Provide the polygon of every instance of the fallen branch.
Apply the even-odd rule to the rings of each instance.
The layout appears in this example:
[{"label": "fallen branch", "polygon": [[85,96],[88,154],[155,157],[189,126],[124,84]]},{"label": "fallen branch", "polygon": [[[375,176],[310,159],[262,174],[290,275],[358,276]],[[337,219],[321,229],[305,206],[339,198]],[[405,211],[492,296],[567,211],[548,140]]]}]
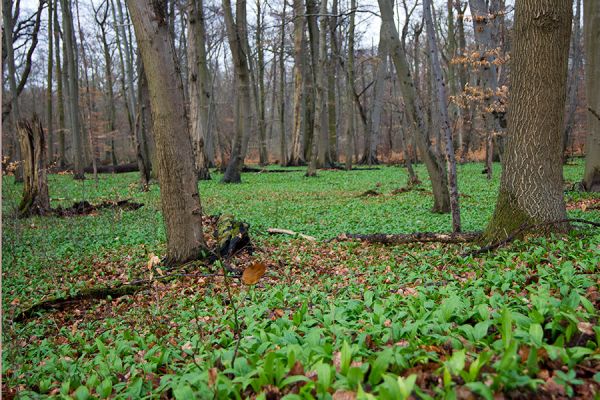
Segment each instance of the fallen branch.
[{"label": "fallen branch", "polygon": [[[115,298],[134,294],[141,290],[149,288],[153,282],[162,281],[169,281],[178,277],[205,277],[226,276],[226,274],[214,273],[173,273],[155,277],[151,279],[143,279],[113,286],[95,287],[84,289],[73,295],[62,297],[55,297],[39,302],[17,314],[13,321],[16,322],[21,322],[30,318],[37,312],[45,310],[60,310],[73,303],[89,300],[104,299],[108,297]],[[236,279],[241,277],[237,271],[231,270],[229,264],[223,263],[224,267],[227,266],[226,271],[234,273],[227,276]],[[192,262],[183,265],[191,264]]]},{"label": "fallen branch", "polygon": [[58,310],[62,309],[68,305],[76,302],[95,299],[103,299],[109,296],[116,298],[133,294],[149,286],[149,283],[134,283],[132,284],[123,284],[111,287],[107,286],[84,289],[75,295],[63,297],[56,297],[40,302],[21,312],[14,318],[14,322],[21,322],[33,316],[37,312],[52,309]]},{"label": "fallen branch", "polygon": [[583,219],[565,219],[536,224],[532,224],[524,225],[510,234],[503,240],[484,246],[479,249],[473,250],[462,254],[461,257],[472,256],[482,254],[506,245],[519,237],[526,232],[534,229],[568,223],[581,223],[591,225],[595,227],[600,227],[600,223],[595,222]]},{"label": "fallen branch", "polygon": [[432,242],[441,243],[465,243],[477,240],[480,236],[482,232],[448,233],[419,232],[410,234],[352,234],[348,233],[337,236],[331,241],[350,241],[354,240],[363,241],[368,243],[391,244],[426,243]]},{"label": "fallen branch", "polygon": [[270,234],[282,234],[301,237],[302,238],[312,242],[316,242],[317,240],[315,237],[285,229],[273,228],[268,228],[267,232]]}]

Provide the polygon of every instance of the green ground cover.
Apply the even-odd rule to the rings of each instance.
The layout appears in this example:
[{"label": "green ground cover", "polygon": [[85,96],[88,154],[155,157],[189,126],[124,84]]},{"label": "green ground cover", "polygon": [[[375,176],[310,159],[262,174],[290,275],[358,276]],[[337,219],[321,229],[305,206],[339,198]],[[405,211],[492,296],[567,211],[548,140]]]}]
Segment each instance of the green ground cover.
[{"label": "green ground cover", "polygon": [[[199,183],[203,207],[206,214],[230,213],[250,224],[250,233],[258,250],[231,262],[241,268],[259,260],[269,267],[257,286],[246,287],[234,279],[189,274],[168,282],[156,282],[150,289],[131,296],[75,303],[61,310],[43,313],[22,323],[11,319],[26,307],[49,297],[73,294],[90,286],[148,278],[162,272],[146,265],[151,254],[162,255],[165,249],[158,186],[154,184],[146,194],[137,189],[137,174],[102,175],[97,186],[91,181],[77,182],[67,175],[50,175],[49,182],[53,207],[87,199],[92,203],[129,198],[145,205],[137,211],[106,209],[88,216],[16,219],[11,216],[22,189],[6,176],[3,183],[2,289],[3,293],[3,393],[24,398],[55,396],[66,398],[282,398],[409,398],[468,398],[474,394],[490,399],[500,392],[505,396],[594,397],[600,392],[600,352],[599,295],[600,231],[585,227],[567,236],[529,239],[478,257],[460,255],[476,245],[415,244],[389,247],[351,242],[314,242],[266,234],[267,227],[286,228],[325,240],[343,233],[402,233],[450,230],[450,216],[430,213],[432,198],[425,183],[422,191],[391,194],[407,182],[404,168],[387,166],[378,170],[322,171],[317,179],[305,178],[303,169],[291,173],[244,173],[242,185],[221,185],[215,173],[212,181]],[[480,164],[466,164],[458,167],[463,230],[482,230],[493,212],[499,179],[487,181]],[[600,221],[597,196],[566,191],[571,217]],[[565,181],[576,182],[582,174],[582,163],[564,167]],[[360,197],[368,188],[382,193],[378,196]],[[417,166],[421,178],[427,177],[423,167]],[[196,266],[198,272],[215,272],[204,267]]]}]

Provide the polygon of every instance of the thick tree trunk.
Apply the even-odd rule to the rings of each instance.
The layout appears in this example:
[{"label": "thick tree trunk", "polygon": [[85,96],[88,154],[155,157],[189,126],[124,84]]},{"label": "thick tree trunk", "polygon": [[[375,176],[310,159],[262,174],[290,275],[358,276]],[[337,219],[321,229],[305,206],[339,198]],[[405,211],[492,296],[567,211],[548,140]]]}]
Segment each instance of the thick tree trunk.
[{"label": "thick tree trunk", "polygon": [[176,66],[175,55],[171,42],[165,17],[161,2],[150,0],[128,0],[128,5],[148,82],[153,124],[153,133],[156,141],[157,167],[161,191],[162,212],[166,228],[167,244],[167,258],[170,263],[181,263],[201,257],[201,251],[205,246],[202,228],[202,212],[193,162],[193,158],[183,95],[183,86],[180,73]]},{"label": "thick tree trunk", "polygon": [[46,169],[47,165],[46,146],[42,124],[35,114],[31,122],[22,120],[17,123],[17,126],[21,151],[23,158],[23,173],[24,180],[23,193],[23,197],[19,206],[19,217],[26,217],[32,215],[43,215],[50,210],[50,204]]},{"label": "thick tree trunk", "polygon": [[440,120],[441,130],[445,144],[446,167],[447,175],[448,189],[450,196],[450,205],[452,217],[452,222],[453,232],[456,233],[461,231],[459,200],[456,171],[456,165],[450,120],[446,103],[447,99],[446,86],[443,79],[437,44],[435,34],[435,29],[432,16],[432,9],[431,0],[424,0],[423,4],[425,21],[430,52],[430,62],[432,73],[435,83],[437,94],[438,111],[440,112]]},{"label": "thick tree trunk", "polygon": [[440,155],[434,152],[429,143],[429,136],[423,113],[423,108],[418,98],[415,86],[393,19],[393,10],[389,0],[378,0],[382,17],[382,23],[386,25],[386,33],[390,42],[390,53],[396,67],[396,72],[398,80],[410,123],[416,131],[415,138],[419,151],[428,171],[434,196],[433,212],[445,213],[450,211],[450,201],[444,165]]},{"label": "thick tree trunk", "polygon": [[584,188],[588,191],[600,192],[600,50],[598,44],[600,41],[600,5],[597,0],[584,0],[584,22],[586,57],[586,89],[588,105],[587,116],[588,114],[588,134],[586,144],[586,150],[585,169],[583,183]]},{"label": "thick tree trunk", "polygon": [[[529,225],[566,219],[566,210],[563,195],[562,160],[562,132],[563,128],[567,70],[572,13],[572,2],[568,0],[517,0],[515,11],[515,23],[511,70],[511,107],[508,117],[508,143],[506,149],[499,193],[494,214],[486,229],[484,239],[489,242],[501,240],[523,225]],[[568,228],[567,223],[551,227],[563,231]]]}]

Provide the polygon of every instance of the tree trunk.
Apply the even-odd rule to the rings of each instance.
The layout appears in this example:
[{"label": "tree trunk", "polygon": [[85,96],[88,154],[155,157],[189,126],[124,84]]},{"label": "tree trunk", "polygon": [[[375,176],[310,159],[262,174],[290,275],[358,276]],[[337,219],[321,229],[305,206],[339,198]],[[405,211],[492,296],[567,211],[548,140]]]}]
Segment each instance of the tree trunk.
[{"label": "tree trunk", "polygon": [[92,118],[93,108],[88,73],[88,61],[84,44],[85,43],[83,31],[81,27],[79,9],[79,4],[78,0],[75,0],[77,17],[77,22],[79,38],[81,46],[81,53],[84,69],[85,88],[86,90],[85,94],[87,117],[87,127],[88,137],[91,153],[91,157],[94,181],[98,184],[97,165],[97,149],[96,142],[93,136],[92,123]]},{"label": "tree trunk", "polygon": [[[327,0],[321,0],[320,15],[320,22],[318,36],[318,47],[317,52],[312,56],[317,58],[319,62],[314,65],[315,70],[314,74],[315,86],[315,112],[313,124],[313,135],[311,159],[306,176],[316,176],[319,148],[323,143],[323,138],[327,139],[327,127],[324,123],[326,115],[325,100],[326,102],[326,84],[327,52],[326,42],[327,30]],[[321,147],[321,151],[326,150]]]},{"label": "tree trunk", "polygon": [[452,217],[452,222],[453,232],[457,233],[461,231],[461,227],[459,203],[459,197],[457,184],[456,165],[450,120],[446,103],[447,99],[446,86],[443,80],[442,72],[438,52],[438,47],[435,35],[435,29],[432,16],[432,10],[431,0],[424,0],[423,4],[425,21],[430,51],[430,62],[432,73],[437,91],[437,96],[438,110],[440,113],[441,130],[445,144],[446,168],[447,173],[448,189],[450,196],[450,205]]},{"label": "tree trunk", "polygon": [[48,160],[51,164],[54,159],[54,142],[53,119],[53,103],[52,98],[53,94],[52,90],[53,86],[52,82],[54,57],[53,56],[53,0],[48,0],[48,49],[47,72],[47,86],[46,109],[48,140]]},{"label": "tree trunk", "polygon": [[58,138],[59,144],[58,148],[59,154],[58,165],[62,168],[66,167],[67,163],[66,156],[65,127],[64,97],[63,92],[63,79],[64,73],[61,62],[60,51],[59,23],[58,18],[58,0],[56,0],[53,12],[54,26],[54,39],[56,51],[56,65],[57,87],[57,102],[58,124]]},{"label": "tree trunk", "polygon": [[597,0],[584,0],[584,22],[585,38],[586,60],[586,90],[588,105],[588,134],[586,144],[586,150],[585,169],[583,183],[584,188],[588,191],[600,192],[600,50],[597,45],[600,41],[600,5]]},{"label": "tree trunk", "polygon": [[286,79],[285,66],[285,36],[286,14],[286,3],[284,1],[281,21],[281,25],[279,57],[279,73],[280,77],[279,82],[279,111],[280,141],[280,165],[284,166],[288,163],[287,156],[287,144],[286,140],[285,117],[286,112],[285,109],[285,83]]},{"label": "tree trunk", "polygon": [[255,75],[257,83],[255,86],[255,97],[257,100],[258,128],[259,148],[259,162],[263,167],[269,163],[268,157],[266,131],[265,112],[265,105],[266,99],[264,81],[264,69],[265,67],[263,42],[264,18],[264,12],[261,8],[261,4],[262,0],[256,0],[256,8],[257,14],[256,29],[257,70]]},{"label": "tree trunk", "polygon": [[46,146],[42,124],[35,114],[31,122],[22,120],[17,123],[17,126],[21,151],[23,158],[23,170],[24,176],[23,197],[19,206],[19,217],[27,217],[31,215],[43,215],[50,210],[50,205],[46,169],[47,165]]},{"label": "tree trunk", "polygon": [[303,155],[301,146],[303,106],[305,94],[304,93],[304,58],[305,58],[303,45],[304,41],[304,28],[305,24],[304,9],[304,5],[302,0],[293,0],[294,20],[294,88],[293,111],[292,143],[290,156],[287,166],[297,166],[303,164]]},{"label": "tree trunk", "polygon": [[209,130],[209,110],[211,94],[210,78],[206,58],[206,47],[203,0],[190,0],[188,8],[188,38],[187,43],[188,85],[190,126],[192,141],[195,145],[195,162],[199,180],[210,180],[209,163],[206,146]]},{"label": "tree trunk", "polygon": [[429,142],[429,132],[425,123],[422,106],[418,98],[415,86],[393,19],[393,10],[389,0],[378,0],[382,18],[382,23],[386,25],[386,33],[390,42],[390,52],[396,68],[396,72],[401,91],[407,111],[407,115],[410,123],[416,131],[415,138],[419,151],[427,169],[431,181],[434,198],[433,212],[445,213],[450,211],[450,201],[444,165],[440,155],[435,153]]},{"label": "tree trunk", "polygon": [[581,31],[580,23],[581,15],[581,0],[575,0],[576,4],[576,10],[573,21],[573,31],[571,43],[571,66],[568,77],[568,89],[567,106],[564,131],[563,136],[563,159],[565,163],[568,158],[567,153],[570,140],[575,123],[575,114],[577,109],[580,77],[582,66]]},{"label": "tree trunk", "polygon": [[79,89],[78,64],[76,44],[74,33],[73,20],[70,0],[60,0],[63,18],[63,38],[68,77],[67,88],[68,86],[69,112],[70,128],[73,141],[72,145],[74,165],[74,179],[84,179],[84,156],[83,136],[81,132],[80,120],[79,97]]},{"label": "tree trunk", "polygon": [[107,135],[109,139],[108,143],[111,149],[109,153],[108,161],[112,162],[113,167],[117,165],[114,143],[114,139],[116,135],[116,112],[113,85],[112,59],[107,38],[107,31],[106,24],[108,17],[108,2],[104,2],[100,7],[105,7],[101,14],[100,8],[94,10],[96,21],[100,29],[100,38],[102,43],[105,66],[105,73],[107,93],[106,94],[106,105],[107,123],[106,127]]},{"label": "tree trunk", "polygon": [[488,8],[487,0],[469,0],[470,10],[473,16],[474,36],[480,55],[480,63],[481,88],[484,93],[484,103],[482,106],[482,116],[484,123],[486,142],[486,160],[487,178],[492,179],[493,137],[495,132],[499,130],[499,125],[496,119],[490,111],[497,99],[496,93],[498,85],[497,72],[497,67],[494,62],[496,58],[493,51],[497,44],[494,40],[498,35],[498,24],[495,23],[497,16],[491,4]]},{"label": "tree trunk", "polygon": [[365,145],[365,150],[367,165],[378,164],[377,153],[377,145],[380,137],[381,121],[381,117],[384,101],[383,97],[385,88],[385,79],[387,74],[389,47],[382,24],[380,31],[380,35],[377,54],[378,60],[378,65],[376,69],[373,103],[369,123],[369,128],[367,134],[367,139]]},{"label": "tree trunk", "polygon": [[355,22],[356,0],[351,0],[350,7],[350,19],[348,31],[348,59],[346,69],[347,82],[346,83],[347,90],[346,133],[345,156],[345,170],[352,170],[352,137],[354,133],[354,115],[355,111],[354,98],[354,72],[355,30]]},{"label": "tree trunk", "polygon": [[241,170],[243,162],[244,142],[250,136],[252,115],[251,114],[251,89],[250,76],[246,48],[244,42],[247,38],[246,5],[246,0],[238,0],[236,4],[236,14],[234,22],[230,0],[223,0],[223,9],[224,13],[228,39],[233,59],[238,88],[238,96],[240,103],[240,112],[238,116],[238,124],[234,138],[230,159],[226,170],[222,180],[223,183],[241,183]]},{"label": "tree trunk", "polygon": [[[572,2],[568,0],[517,0],[515,11],[515,21],[511,71],[511,107],[508,117],[508,138],[499,193],[494,214],[484,233],[484,240],[493,242],[504,239],[512,232],[523,226],[566,219],[566,210],[563,195],[562,160],[562,132],[563,128],[567,70],[572,14]],[[562,231],[569,229],[565,223],[551,228]]]},{"label": "tree trunk", "polygon": [[161,190],[161,204],[167,239],[167,258],[169,263],[181,263],[201,257],[201,251],[205,246],[202,228],[202,212],[193,162],[193,157],[183,96],[183,86],[180,73],[176,66],[175,53],[172,46],[164,13],[161,2],[150,0],[128,0],[128,5],[143,63],[149,89],[153,124],[153,133],[156,141],[157,167]]},{"label": "tree trunk", "polygon": [[[4,37],[6,53],[6,59],[8,70],[8,78],[11,98],[10,103],[12,111],[13,133],[13,138],[18,135],[18,122],[21,118],[18,97],[16,69],[13,45],[13,31],[14,21],[12,13],[13,11],[13,2],[10,0],[3,0],[2,8]],[[13,141],[14,147],[15,162],[22,160],[21,149],[18,143],[18,138]],[[19,182],[23,181],[23,168],[19,165],[15,171],[15,182]]]},{"label": "tree trunk", "polygon": [[[150,158],[149,144],[151,133],[151,128],[148,117],[147,100],[149,97],[149,92],[148,81],[145,72],[142,58],[138,58],[138,84],[136,120],[136,147],[137,163],[140,174],[140,186],[143,192],[148,190],[151,177],[152,164]],[[153,167],[157,168],[156,163]]]}]

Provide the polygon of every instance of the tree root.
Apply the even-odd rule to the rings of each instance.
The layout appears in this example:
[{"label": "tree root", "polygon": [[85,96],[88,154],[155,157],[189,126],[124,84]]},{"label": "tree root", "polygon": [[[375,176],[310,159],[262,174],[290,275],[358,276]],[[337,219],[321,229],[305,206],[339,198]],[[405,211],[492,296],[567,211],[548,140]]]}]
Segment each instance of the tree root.
[{"label": "tree root", "polygon": [[573,219],[565,219],[535,224],[527,224],[522,226],[508,235],[505,239],[489,244],[478,249],[463,253],[461,256],[464,257],[477,255],[489,252],[490,251],[504,246],[525,234],[526,232],[541,228],[546,228],[552,226],[569,223],[578,223],[587,224],[596,227],[600,227],[600,223],[598,223],[583,219],[575,218]]}]

